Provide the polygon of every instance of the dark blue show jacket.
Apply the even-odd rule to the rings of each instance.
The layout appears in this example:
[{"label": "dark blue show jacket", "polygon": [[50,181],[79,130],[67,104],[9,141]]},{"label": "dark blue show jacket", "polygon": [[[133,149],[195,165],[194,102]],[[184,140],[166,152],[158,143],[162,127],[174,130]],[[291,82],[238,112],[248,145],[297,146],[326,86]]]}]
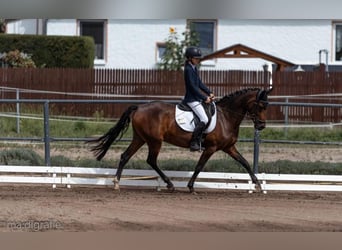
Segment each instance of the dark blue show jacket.
[{"label": "dark blue show jacket", "polygon": [[[187,103],[195,101],[199,101],[200,102],[205,101],[210,94],[211,92],[203,83],[200,78],[194,66],[193,66],[188,62],[185,63],[184,72],[184,76],[186,91],[183,101],[183,102]],[[205,92],[208,95],[204,95]]]}]

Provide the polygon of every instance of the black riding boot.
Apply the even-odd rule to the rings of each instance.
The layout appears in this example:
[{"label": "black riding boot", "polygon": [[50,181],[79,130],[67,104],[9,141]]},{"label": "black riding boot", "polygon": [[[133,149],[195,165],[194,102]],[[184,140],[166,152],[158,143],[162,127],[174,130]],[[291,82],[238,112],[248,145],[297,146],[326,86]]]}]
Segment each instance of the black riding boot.
[{"label": "black riding boot", "polygon": [[193,132],[192,137],[190,144],[190,151],[199,151],[201,150],[201,146],[202,134],[205,128],[205,124],[204,122],[200,122],[195,128]]}]

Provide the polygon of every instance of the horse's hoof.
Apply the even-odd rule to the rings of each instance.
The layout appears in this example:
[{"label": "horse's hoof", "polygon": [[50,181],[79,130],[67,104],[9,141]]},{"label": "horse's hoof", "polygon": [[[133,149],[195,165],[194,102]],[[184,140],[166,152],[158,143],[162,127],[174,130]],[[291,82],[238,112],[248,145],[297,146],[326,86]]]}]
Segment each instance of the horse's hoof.
[{"label": "horse's hoof", "polygon": [[190,194],[197,195],[197,194],[194,189],[193,187],[189,187],[189,190]]},{"label": "horse's hoof", "polygon": [[257,193],[261,193],[262,191],[262,189],[260,184],[255,184],[255,192]]},{"label": "horse's hoof", "polygon": [[169,192],[174,192],[175,191],[175,187],[173,185],[169,185],[168,184],[167,189]]},{"label": "horse's hoof", "polygon": [[114,189],[114,190],[119,191],[120,191],[120,188],[118,179],[116,177],[113,179]]}]

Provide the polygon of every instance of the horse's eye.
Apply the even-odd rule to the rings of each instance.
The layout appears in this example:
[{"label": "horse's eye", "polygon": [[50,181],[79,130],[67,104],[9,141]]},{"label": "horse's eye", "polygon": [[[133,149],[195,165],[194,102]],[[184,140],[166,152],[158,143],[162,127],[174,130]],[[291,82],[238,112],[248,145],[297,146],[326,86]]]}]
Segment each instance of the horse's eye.
[{"label": "horse's eye", "polygon": [[266,109],[268,105],[268,102],[260,102],[259,106],[261,110],[262,109]]},{"label": "horse's eye", "polygon": [[260,112],[265,109],[265,106],[264,105],[259,103],[257,106],[257,111]]}]

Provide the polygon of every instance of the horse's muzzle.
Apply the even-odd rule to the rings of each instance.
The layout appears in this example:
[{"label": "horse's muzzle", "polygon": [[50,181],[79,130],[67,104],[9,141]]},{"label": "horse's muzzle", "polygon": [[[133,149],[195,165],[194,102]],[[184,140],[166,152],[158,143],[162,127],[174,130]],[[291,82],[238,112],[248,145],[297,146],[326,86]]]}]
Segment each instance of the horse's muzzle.
[{"label": "horse's muzzle", "polygon": [[255,122],[254,127],[255,129],[259,130],[263,130],[266,126],[266,122],[264,121],[257,120],[259,121]]}]

